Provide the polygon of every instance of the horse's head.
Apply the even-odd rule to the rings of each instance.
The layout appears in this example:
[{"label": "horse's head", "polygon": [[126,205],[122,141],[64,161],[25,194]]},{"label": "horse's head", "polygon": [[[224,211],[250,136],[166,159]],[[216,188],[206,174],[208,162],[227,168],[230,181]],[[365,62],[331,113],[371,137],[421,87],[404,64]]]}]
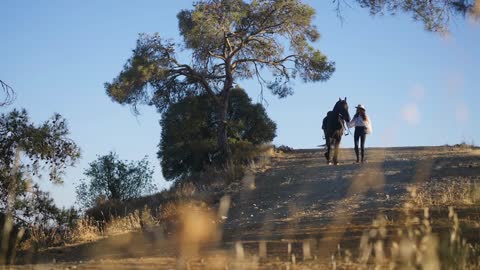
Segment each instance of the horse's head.
[{"label": "horse's head", "polygon": [[351,118],[350,118],[348,106],[347,100],[346,96],[344,100],[343,101],[340,97],[339,99],[335,105],[333,111],[338,113],[342,115],[343,119],[348,122],[350,122]]}]

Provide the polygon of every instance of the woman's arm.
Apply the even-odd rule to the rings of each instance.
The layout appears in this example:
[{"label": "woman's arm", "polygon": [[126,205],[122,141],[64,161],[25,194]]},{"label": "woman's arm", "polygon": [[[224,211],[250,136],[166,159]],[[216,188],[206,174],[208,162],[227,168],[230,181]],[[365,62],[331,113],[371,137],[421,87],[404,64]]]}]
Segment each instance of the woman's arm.
[{"label": "woman's arm", "polygon": [[353,128],[355,125],[356,117],[355,115],[351,121],[347,123],[348,127],[349,128]]}]

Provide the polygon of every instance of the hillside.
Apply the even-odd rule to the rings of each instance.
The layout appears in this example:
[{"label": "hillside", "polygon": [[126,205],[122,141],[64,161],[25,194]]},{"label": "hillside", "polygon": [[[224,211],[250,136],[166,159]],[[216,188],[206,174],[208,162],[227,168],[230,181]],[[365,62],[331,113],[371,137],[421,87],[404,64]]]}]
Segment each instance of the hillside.
[{"label": "hillside", "polygon": [[[188,267],[211,268],[211,257],[224,267],[237,258],[256,258],[254,268],[260,267],[273,268],[291,263],[293,253],[297,260],[316,258],[315,262],[326,267],[331,264],[330,259],[333,253],[350,254],[354,257],[360,252],[359,246],[365,233],[385,230],[381,238],[387,248],[397,236],[398,229],[410,226],[423,226],[419,220],[428,220],[428,226],[441,240],[450,235],[452,228],[452,212],[449,219],[449,205],[458,217],[463,239],[476,244],[480,233],[480,148],[442,146],[438,147],[373,148],[367,149],[367,162],[363,164],[354,164],[353,149],[342,149],[340,153],[341,165],[331,167],[325,163],[322,151],[316,149],[300,150],[284,153],[272,159],[268,169],[254,175],[247,175],[243,180],[243,187],[230,194],[228,214],[219,218],[224,221],[217,228],[222,231],[220,240],[203,241],[198,256],[189,260]],[[160,228],[142,232],[132,233],[81,245],[46,250],[34,255],[24,255],[18,262],[28,262],[51,263],[54,259],[57,264],[42,265],[46,267],[75,267],[83,269],[110,268],[130,269],[134,268],[151,269],[175,267],[179,265],[178,259],[184,247],[176,237],[165,238]],[[413,217],[419,217],[418,223],[407,224]],[[193,228],[201,225],[201,220],[196,220]],[[376,234],[367,239],[380,238]],[[211,207],[216,211],[218,203]],[[349,253],[340,252],[349,249]]]},{"label": "hillside", "polygon": [[[336,167],[325,164],[322,151],[316,150],[297,150],[273,161],[272,168],[264,173],[255,176],[255,189],[236,194],[233,199],[234,205],[231,209],[226,228],[228,239],[254,239],[263,238],[272,239],[313,237],[339,230],[349,231],[367,226],[380,214],[386,215],[388,219],[396,218],[404,203],[410,197],[406,187],[416,184],[431,193],[425,195],[435,197],[434,192],[448,191],[447,187],[452,183],[480,182],[480,150],[463,149],[452,147],[413,147],[409,148],[378,148],[368,149],[366,164],[355,164],[353,149],[344,149],[340,152],[342,164]],[[442,194],[442,196],[451,196],[453,201],[443,206],[439,197],[435,204],[424,202],[426,207],[436,207],[468,205],[459,194]],[[461,191],[459,187],[450,191]]]}]

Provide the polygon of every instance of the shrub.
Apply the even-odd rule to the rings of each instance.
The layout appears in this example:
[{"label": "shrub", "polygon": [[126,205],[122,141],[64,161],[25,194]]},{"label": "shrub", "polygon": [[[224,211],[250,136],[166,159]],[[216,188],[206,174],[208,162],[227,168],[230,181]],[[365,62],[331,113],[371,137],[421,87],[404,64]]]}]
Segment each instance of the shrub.
[{"label": "shrub", "polygon": [[116,154],[112,152],[104,156],[101,156],[95,161],[89,164],[89,168],[86,169],[84,173],[89,179],[88,180],[81,180],[80,184],[76,187],[77,200],[83,207],[90,207],[96,204],[109,200],[125,201],[155,191],[156,187],[152,184],[153,180],[153,170],[145,158],[139,161],[133,161],[129,162],[120,160]]},{"label": "shrub", "polygon": [[[217,146],[217,129],[218,121],[215,109],[216,105],[205,95],[188,97],[171,106],[164,114],[161,121],[162,131],[158,155],[161,160],[163,174],[166,179],[175,180],[203,171],[209,167],[220,167],[223,163],[219,155],[220,151]],[[267,115],[261,104],[253,104],[245,92],[241,89],[233,89],[231,95],[227,117],[227,128],[228,142],[232,151],[232,158],[235,165],[245,165],[257,154],[262,144],[272,141],[275,136],[276,125]]]}]

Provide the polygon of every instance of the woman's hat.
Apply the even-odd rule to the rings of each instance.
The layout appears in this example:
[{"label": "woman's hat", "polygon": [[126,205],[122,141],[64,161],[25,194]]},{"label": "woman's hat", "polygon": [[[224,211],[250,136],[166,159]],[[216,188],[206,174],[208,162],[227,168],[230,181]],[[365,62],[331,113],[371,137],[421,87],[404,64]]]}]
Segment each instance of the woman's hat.
[{"label": "woman's hat", "polygon": [[365,111],[366,110],[364,106],[361,104],[360,104],[355,108],[360,109],[361,109]]}]

